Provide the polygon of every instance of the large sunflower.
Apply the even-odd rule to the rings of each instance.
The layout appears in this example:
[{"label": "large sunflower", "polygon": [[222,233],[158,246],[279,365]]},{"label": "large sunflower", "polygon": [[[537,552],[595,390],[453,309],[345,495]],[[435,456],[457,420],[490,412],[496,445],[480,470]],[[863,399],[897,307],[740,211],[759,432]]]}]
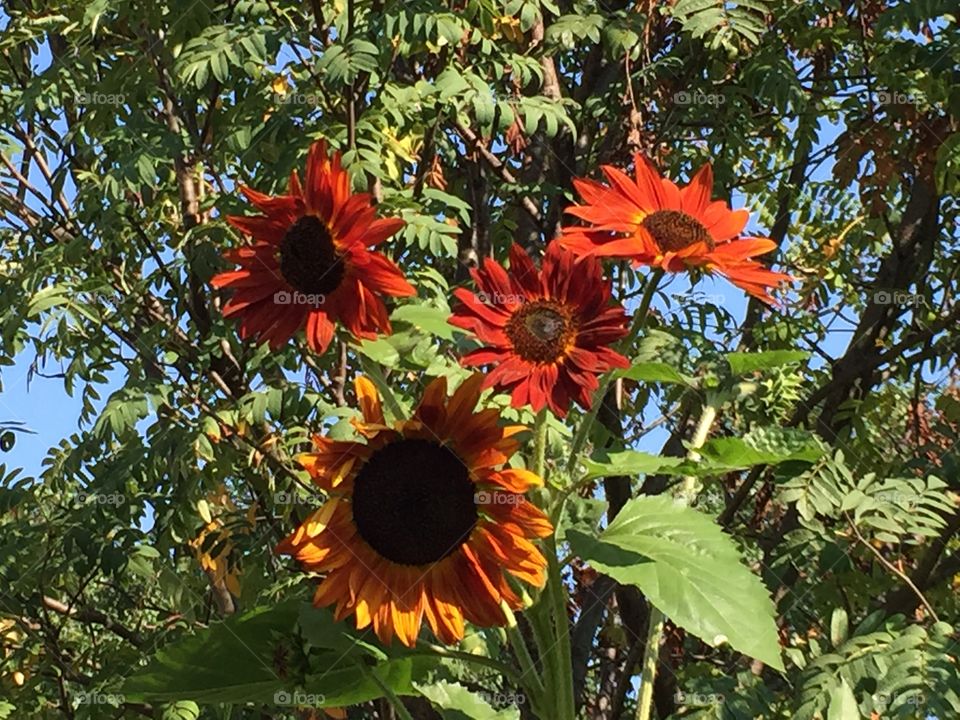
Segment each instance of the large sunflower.
[{"label": "large sunflower", "polygon": [[465,619],[479,626],[503,625],[506,620],[500,601],[515,609],[523,605],[504,573],[539,587],[545,582],[545,559],[531,540],[549,535],[553,528],[544,514],[524,498],[525,491],[543,482],[536,474],[523,469],[501,468],[519,447],[513,436],[523,427],[500,427],[497,409],[473,411],[481,391],[481,377],[472,376],[448,399],[445,377],[432,380],[412,418],[387,426],[377,391],[369,380],[360,376],[355,385],[364,421],[354,423],[367,443],[315,437],[315,450],[298,458],[318,486],[330,494],[330,499],[277,547],[279,552],[295,556],[305,570],[326,574],[313,597],[316,607],[336,604],[337,619],[355,614],[358,630],[371,625],[382,642],[389,643],[395,634],[407,647],[415,643],[424,618],[440,641],[451,644],[463,638]]},{"label": "large sunflower", "polygon": [[254,239],[254,244],[225,252],[224,258],[241,266],[237,270],[220,273],[211,280],[214,287],[233,289],[233,296],[223,307],[225,317],[240,316],[240,337],[266,340],[274,349],[284,344],[300,329],[306,327],[306,340],[313,351],[324,352],[332,340],[335,320],[358,338],[375,338],[378,332],[389,333],[391,328],[381,295],[408,296],[416,293],[396,265],[382,254],[370,250],[400,229],[405,222],[398,218],[376,219],[369,194],[353,194],[338,151],[330,159],[325,141],[319,141],[310,148],[304,186],[295,171],[290,176],[288,194],[272,197],[246,187],[239,189],[263,216],[228,216],[228,222]]},{"label": "large sunflower", "polygon": [[529,404],[536,412],[547,406],[560,417],[565,416],[572,402],[577,400],[585,409],[590,407],[592,395],[599,385],[598,375],[616,367],[628,367],[629,361],[608,346],[627,335],[627,317],[622,306],[611,301],[611,283],[603,279],[599,261],[590,257],[577,263],[574,255],[562,249],[555,242],[550,244],[539,273],[525,251],[518,244],[511,247],[509,272],[488,257],[480,268],[470,271],[480,292],[475,294],[464,288],[455,289],[455,295],[461,301],[448,322],[473,332],[485,346],[466,354],[461,361],[464,366],[492,365],[493,369],[486,377],[484,385],[512,392],[512,406],[521,407]]},{"label": "large sunflower", "polygon": [[774,304],[768,289],[793,278],[782,273],[774,272],[752,258],[773,251],[777,245],[768,238],[740,236],[750,216],[745,209],[732,210],[725,201],[711,199],[713,180],[711,165],[702,166],[687,186],[680,188],[668,179],[661,177],[649,160],[639,154],[634,157],[635,180],[613,166],[600,166],[610,185],[586,179],[573,180],[585,204],[569,207],[567,212],[587,222],[588,226],[565,227],[558,239],[561,245],[580,255],[606,256],[631,259],[634,264],[658,267],[670,272],[680,272],[693,268],[723,276],[742,289],[765,302]]}]

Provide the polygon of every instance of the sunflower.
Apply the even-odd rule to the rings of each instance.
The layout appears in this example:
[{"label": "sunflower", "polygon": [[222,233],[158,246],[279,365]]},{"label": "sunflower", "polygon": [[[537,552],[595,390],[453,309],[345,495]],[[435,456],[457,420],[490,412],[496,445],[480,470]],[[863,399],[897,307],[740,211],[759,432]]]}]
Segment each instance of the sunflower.
[{"label": "sunflower", "polygon": [[335,320],[358,338],[375,338],[378,332],[392,332],[382,296],[409,296],[416,293],[395,264],[382,254],[369,249],[386,240],[404,225],[402,218],[376,218],[369,194],[352,194],[348,174],[342,167],[339,152],[329,157],[325,140],[312,145],[307,161],[306,182],[303,187],[295,170],[290,176],[288,194],[272,197],[243,186],[239,189],[262,215],[227,217],[229,223],[254,239],[254,244],[225,252],[223,257],[241,268],[219,274],[212,279],[213,286],[235,291],[222,310],[225,317],[240,316],[240,338],[257,337],[276,350],[304,326],[309,347],[316,352],[324,352],[332,340]]},{"label": "sunflower", "polygon": [[488,257],[480,269],[470,270],[480,292],[475,294],[461,287],[454,291],[460,302],[449,320],[451,324],[474,332],[484,346],[467,354],[460,361],[465,366],[492,365],[493,369],[485,378],[484,385],[511,392],[513,407],[531,406],[535,412],[546,406],[563,418],[574,400],[589,409],[593,392],[599,387],[598,375],[614,368],[629,367],[629,361],[608,346],[627,335],[627,317],[621,305],[611,302],[611,283],[603,279],[600,261],[589,257],[577,263],[574,255],[551,242],[539,273],[527,253],[518,245],[511,247],[509,272]]},{"label": "sunflower", "polygon": [[711,199],[713,176],[710,164],[702,166],[687,186],[679,188],[672,181],[661,177],[650,161],[638,154],[634,159],[636,180],[611,166],[600,166],[610,185],[577,178],[574,183],[585,204],[570,207],[566,211],[591,225],[584,227],[565,227],[558,239],[561,245],[580,255],[606,256],[631,259],[634,265],[658,267],[669,272],[680,272],[693,268],[721,275],[737,286],[768,304],[775,304],[768,289],[793,278],[771,270],[753,258],[775,250],[776,244],[768,238],[740,236],[750,215],[745,209],[732,210],[725,201]]},{"label": "sunflower", "polygon": [[531,540],[551,534],[552,526],[543,513],[523,497],[527,490],[543,483],[540,477],[528,470],[502,467],[520,446],[513,436],[524,427],[500,427],[495,408],[473,412],[481,391],[481,377],[473,375],[448,399],[445,377],[432,380],[412,418],[387,426],[376,387],[365,377],[357,378],[356,390],[363,419],[354,423],[366,443],[316,437],[315,451],[298,457],[317,485],[331,495],[329,500],[278,546],[278,552],[292,555],[306,571],[326,573],[314,596],[315,607],[336,605],[336,619],[354,614],[358,630],[371,626],[382,642],[389,644],[394,635],[408,647],[415,643],[424,618],[440,641],[453,644],[463,638],[465,620],[483,627],[506,624],[502,601],[515,610],[523,605],[504,573],[541,588],[545,581],[545,558]]}]

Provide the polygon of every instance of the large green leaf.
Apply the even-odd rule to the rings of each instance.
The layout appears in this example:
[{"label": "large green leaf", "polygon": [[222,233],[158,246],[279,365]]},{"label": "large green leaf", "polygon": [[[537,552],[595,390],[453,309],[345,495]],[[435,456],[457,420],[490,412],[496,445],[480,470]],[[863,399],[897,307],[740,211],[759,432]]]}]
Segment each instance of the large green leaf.
[{"label": "large green leaf", "polygon": [[662,496],[637,498],[628,502],[598,540],[573,529],[566,534],[575,553],[619,582],[639,587],[650,601],[674,622],[714,647],[727,643],[739,651],[783,671],[773,604],[762,581],[743,564],[735,544],[709,516]]},{"label": "large green leaf", "polygon": [[[424,677],[434,663],[430,658],[403,656],[388,658],[384,652],[352,636],[347,625],[334,622],[329,611],[315,610],[293,601],[270,608],[260,608],[218,624],[160,650],[146,668],[129,679],[122,688],[123,694],[133,701],[158,701],[189,700],[202,703],[230,703],[259,702],[282,706],[332,707],[361,703],[383,696],[380,682],[399,694],[414,694],[413,682]],[[278,666],[278,648],[285,647],[285,655],[292,657],[299,639],[293,634],[297,624],[312,650],[304,660],[310,669],[298,679],[289,670]]]},{"label": "large green leaf", "polygon": [[584,462],[587,472],[586,479],[619,475],[625,475],[629,476],[643,474],[671,473],[684,462],[682,458],[676,457],[662,457],[639,451],[623,451],[603,454],[599,460],[588,460]]},{"label": "large green leaf", "polygon": [[760,441],[755,441],[753,435],[742,438],[728,437],[709,440],[698,451],[701,456],[701,474],[716,474],[763,464],[775,465],[783,462],[794,461],[815,462],[822,454],[822,447],[813,439],[800,443],[794,438],[780,442],[768,442],[769,438],[766,434],[761,437],[757,436]]},{"label": "large green leaf", "polygon": [[158,651],[148,666],[128,679],[122,687],[122,692],[130,701],[189,700],[200,702],[272,702],[274,694],[285,686],[273,665],[273,653],[279,637],[292,635],[297,616],[297,603],[285,603],[272,608],[258,608],[240,616],[213,625],[200,633],[178,640]]},{"label": "large green leaf", "polygon": [[[441,681],[428,684],[416,685],[416,689],[435,706],[440,709],[444,720],[517,720],[519,716],[518,706],[525,699],[522,695],[507,693],[476,693],[459,684]],[[492,699],[498,706],[507,704],[510,706],[497,710],[490,704]]]},{"label": "large green leaf", "polygon": [[697,452],[702,456],[697,460],[659,456],[644,452],[631,450],[608,453],[602,452],[597,458],[584,461],[587,479],[620,475],[661,474],[681,476],[710,477],[759,465],[775,465],[789,461],[815,462],[823,453],[822,445],[809,433],[802,431],[790,431],[777,428],[757,428],[742,438],[731,437],[710,439]]}]

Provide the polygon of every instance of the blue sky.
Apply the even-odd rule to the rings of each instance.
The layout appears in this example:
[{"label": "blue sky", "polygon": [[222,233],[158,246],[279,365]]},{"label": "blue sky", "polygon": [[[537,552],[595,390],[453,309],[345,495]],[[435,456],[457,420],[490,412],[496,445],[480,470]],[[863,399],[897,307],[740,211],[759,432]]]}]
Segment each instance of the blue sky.
[{"label": "blue sky", "polygon": [[[8,453],[0,455],[0,462],[10,467],[22,467],[27,475],[36,477],[41,473],[43,460],[49,448],[58,444],[61,439],[79,430],[78,419],[82,408],[79,393],[72,397],[66,393],[62,379],[45,377],[29,372],[35,356],[28,350],[18,355],[13,366],[0,368],[2,387],[0,394],[0,422],[13,421],[21,423],[33,433],[18,433],[15,447]],[[742,292],[722,280],[706,278],[697,286],[697,292],[722,298],[719,304],[736,317],[743,318],[747,302]],[[825,350],[832,354],[841,352],[847,341],[848,334],[838,327]],[[664,440],[666,431],[658,430],[645,437],[642,444],[644,449],[656,452]],[[115,372],[111,383],[98,389],[103,401],[122,384],[122,368]],[[821,128],[820,147],[831,144],[842,129],[838,126],[825,126]],[[667,295],[684,293],[690,288],[685,279],[674,277],[667,289]],[[813,180],[827,180],[830,176],[833,162],[831,158],[814,170]],[[45,48],[36,58],[36,69],[43,69],[51,60]],[[735,205],[750,207],[751,198],[735,193],[732,199]],[[287,49],[282,49],[276,66],[295,60]],[[44,186],[43,178],[35,175],[30,178],[39,188]],[[657,300],[654,307],[663,312],[669,312],[669,307]],[[56,374],[58,367],[39,368],[45,374]],[[63,189],[69,200],[73,195],[73,188],[69,184]],[[761,233],[765,229],[751,226],[751,230]],[[0,12],[0,22],[6,23],[6,17]],[[140,425],[145,428],[149,420]]]}]

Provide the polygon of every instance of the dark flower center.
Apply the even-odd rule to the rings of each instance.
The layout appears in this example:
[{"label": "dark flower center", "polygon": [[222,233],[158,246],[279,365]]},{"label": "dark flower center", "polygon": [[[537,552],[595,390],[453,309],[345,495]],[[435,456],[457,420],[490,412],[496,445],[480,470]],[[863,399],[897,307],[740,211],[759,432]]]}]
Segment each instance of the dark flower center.
[{"label": "dark flower center", "polygon": [[540,363],[554,362],[563,356],[570,342],[576,334],[576,327],[567,310],[562,305],[546,300],[527,303],[514,313],[508,323],[505,331],[518,355],[527,360]]},{"label": "dark flower center", "polygon": [[665,252],[676,252],[699,242],[703,242],[712,251],[715,246],[714,241],[707,230],[698,220],[683,212],[672,210],[660,210],[646,216],[641,224],[653,237],[660,249]]},{"label": "dark flower center", "polygon": [[463,462],[448,448],[428,440],[411,439],[396,441],[375,452],[362,468],[355,479],[352,502],[353,518],[359,534],[377,553],[395,563],[416,566],[432,564],[452,553],[466,541],[477,521],[474,485]]},{"label": "dark flower center", "polygon": [[280,271],[286,281],[295,289],[305,294],[322,295],[328,294],[338,288],[345,275],[345,267],[342,257],[338,254],[329,229],[325,223],[315,216],[305,215],[289,228],[280,245]]}]

